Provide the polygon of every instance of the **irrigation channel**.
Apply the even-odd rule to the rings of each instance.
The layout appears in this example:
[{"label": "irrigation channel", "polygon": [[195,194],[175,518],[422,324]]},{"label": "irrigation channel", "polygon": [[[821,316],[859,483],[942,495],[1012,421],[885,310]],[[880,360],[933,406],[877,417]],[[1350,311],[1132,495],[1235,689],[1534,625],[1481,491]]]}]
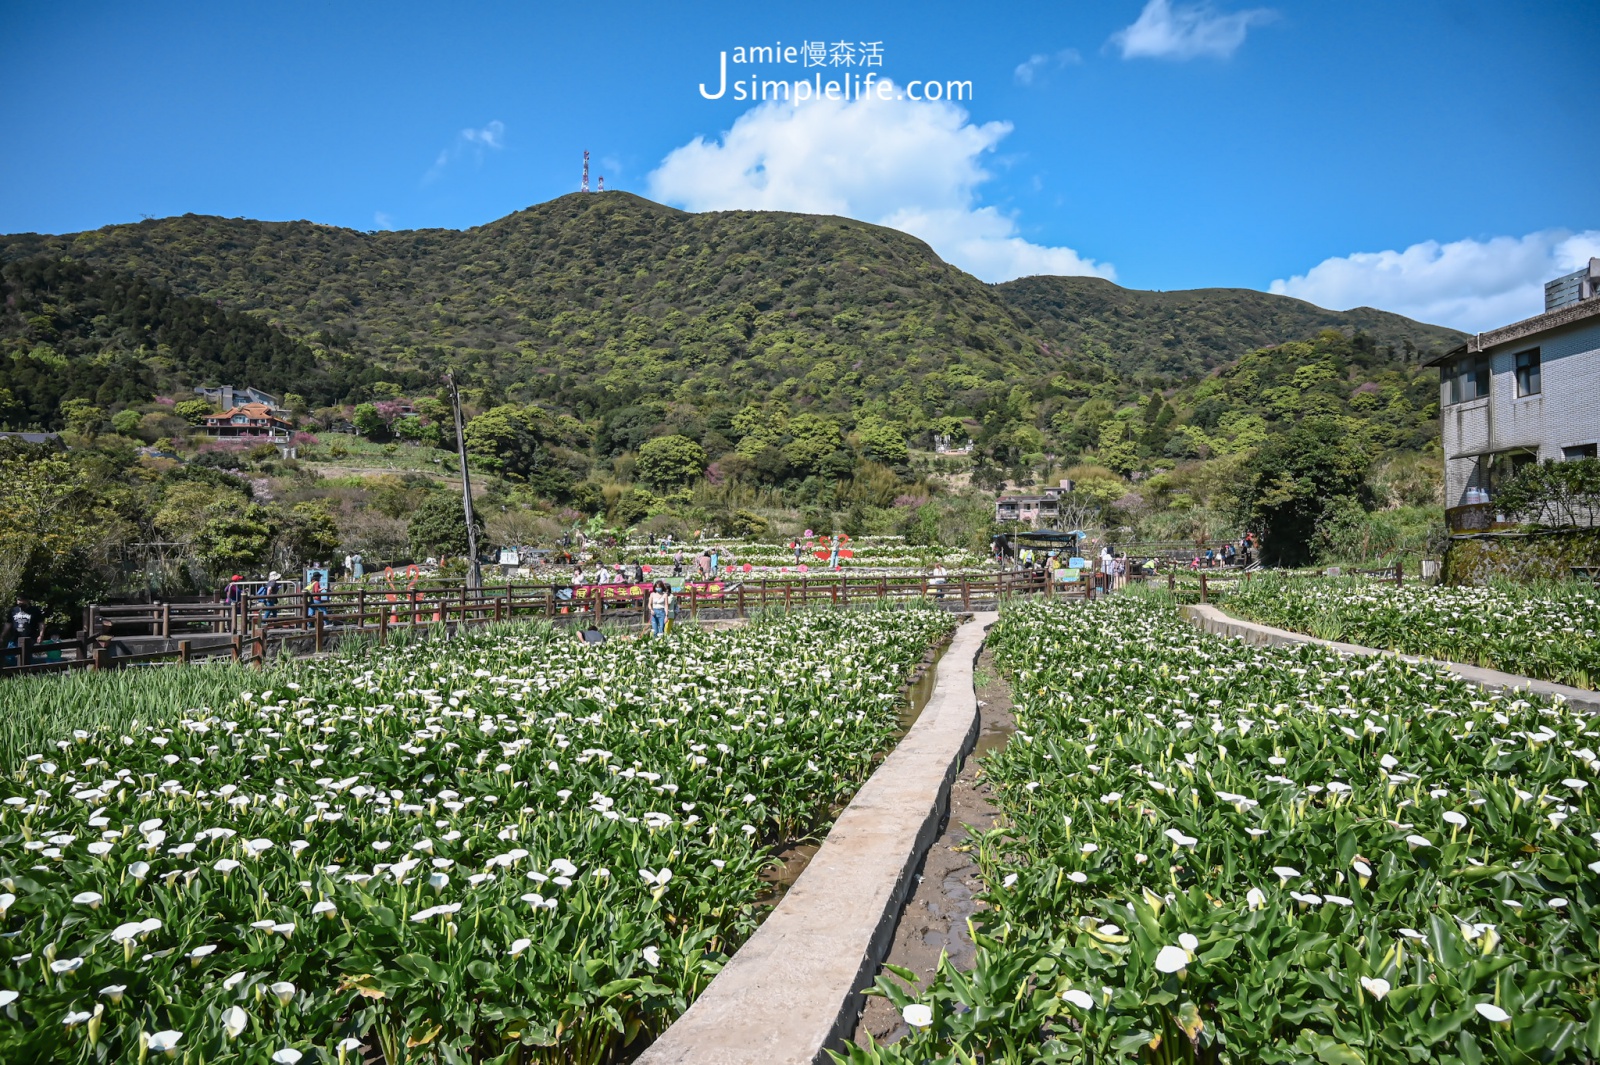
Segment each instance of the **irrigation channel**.
[{"label": "irrigation channel", "polygon": [[987,630],[999,615],[981,611],[958,628],[937,667],[924,705],[902,738],[837,819],[830,833],[765,921],[686,1012],[638,1060],[641,1065],[755,1065],[809,1065],[853,1038],[865,1001],[862,990],[870,986],[893,949],[907,899],[914,897],[929,848],[941,839],[958,777],[980,731],[973,670]]}]

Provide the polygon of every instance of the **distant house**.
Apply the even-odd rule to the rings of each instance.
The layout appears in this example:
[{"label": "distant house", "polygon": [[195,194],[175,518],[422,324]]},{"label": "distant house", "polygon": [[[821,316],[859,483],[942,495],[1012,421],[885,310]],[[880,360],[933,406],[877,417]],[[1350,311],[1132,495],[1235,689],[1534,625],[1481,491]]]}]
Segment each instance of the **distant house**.
[{"label": "distant house", "polygon": [[279,405],[279,398],[252,387],[237,388],[229,384],[216,387],[195,387],[194,392],[214,402],[223,410],[229,410],[241,403],[263,404],[276,409]]},{"label": "distant house", "polygon": [[1061,497],[1072,490],[1072,483],[1068,480],[1062,480],[1059,486],[1047,488],[1038,494],[1001,495],[995,503],[995,521],[1018,522],[1035,526],[1054,523],[1059,515],[1059,502]]},{"label": "distant house", "polygon": [[204,431],[219,438],[251,439],[272,442],[286,440],[292,435],[293,427],[286,421],[278,416],[273,408],[263,403],[247,403],[205,418],[202,424]]},{"label": "distant house", "polygon": [[1545,313],[1478,335],[1427,364],[1441,369],[1441,432],[1444,449],[1447,517],[1455,528],[1465,516],[1449,514],[1454,507],[1487,510],[1501,484],[1523,466],[1538,461],[1596,457],[1600,442],[1600,257],[1583,269],[1547,284]]}]

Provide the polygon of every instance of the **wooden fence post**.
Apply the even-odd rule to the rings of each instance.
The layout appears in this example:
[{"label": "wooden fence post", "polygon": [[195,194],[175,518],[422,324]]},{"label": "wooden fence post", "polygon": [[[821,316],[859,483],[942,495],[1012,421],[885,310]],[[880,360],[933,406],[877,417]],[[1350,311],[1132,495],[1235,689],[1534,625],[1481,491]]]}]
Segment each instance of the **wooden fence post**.
[{"label": "wooden fence post", "polygon": [[243,655],[243,638],[241,633],[235,632],[232,637],[231,650],[231,659],[234,663],[238,663],[241,659]]},{"label": "wooden fence post", "polygon": [[1208,579],[1205,572],[1201,571],[1199,575],[1200,581],[1200,586],[1199,601],[1202,605],[1208,603]]},{"label": "wooden fence post", "polygon": [[1403,586],[1403,563],[1398,559],[1395,564],[1395,586],[1398,588]]},{"label": "wooden fence post", "polygon": [[314,624],[314,653],[321,654],[324,649],[324,634],[325,630],[324,617],[320,612],[315,615]]},{"label": "wooden fence post", "polygon": [[[962,604],[964,611],[969,610],[971,597],[970,581],[968,577],[963,576],[961,582]],[[997,581],[997,596],[999,595],[999,585]]]},{"label": "wooden fence post", "polygon": [[367,612],[366,601],[366,591],[364,587],[358,591],[358,630],[364,631],[366,626],[366,616]]},{"label": "wooden fence post", "polygon": [[258,669],[264,669],[266,662],[267,640],[265,627],[259,624],[255,631],[255,636],[253,653],[254,661]]},{"label": "wooden fence post", "polygon": [[163,639],[170,638],[171,612],[170,602],[161,604],[160,619],[160,630],[159,634]]},{"label": "wooden fence post", "polygon": [[187,640],[179,640],[178,647],[179,662],[182,664],[188,664],[191,660],[191,641]]},{"label": "wooden fence post", "polygon": [[745,587],[742,581],[738,587],[737,605],[736,609],[738,618],[746,618],[745,597]]}]

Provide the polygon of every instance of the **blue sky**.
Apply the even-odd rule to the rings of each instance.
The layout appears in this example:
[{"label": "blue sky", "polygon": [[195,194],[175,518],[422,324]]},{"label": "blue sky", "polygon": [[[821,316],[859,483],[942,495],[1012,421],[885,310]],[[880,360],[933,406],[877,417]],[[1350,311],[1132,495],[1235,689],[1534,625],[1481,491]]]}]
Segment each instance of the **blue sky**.
[{"label": "blue sky", "polygon": [[[315,221],[362,228],[468,227],[576,189],[585,147],[596,179],[690,209],[757,207],[830,211],[905,228],[988,281],[1031,272],[1097,273],[1138,288],[1238,286],[1284,291],[1329,306],[1374,305],[1466,328],[1485,328],[1539,311],[1538,283],[1600,252],[1600,210],[1590,187],[1600,165],[1592,76],[1600,40],[1591,0],[1528,5],[1452,0],[1245,3],[1114,0],[977,8],[968,3],[759,5],[743,4],[29,4],[0,2],[0,68],[7,72],[7,103],[0,111],[0,231],[64,232],[185,212]],[[719,53],[744,45],[881,41],[882,66],[848,71],[893,79],[971,80],[973,98],[962,103],[809,102],[802,106],[702,99],[699,84],[716,89]],[[758,67],[767,78],[813,77],[814,69]]]}]

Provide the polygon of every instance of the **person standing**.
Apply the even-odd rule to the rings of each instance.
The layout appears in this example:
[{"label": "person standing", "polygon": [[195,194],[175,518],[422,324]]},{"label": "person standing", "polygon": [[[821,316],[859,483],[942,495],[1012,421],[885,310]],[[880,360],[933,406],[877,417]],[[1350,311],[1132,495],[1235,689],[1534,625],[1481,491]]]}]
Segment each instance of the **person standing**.
[{"label": "person standing", "polygon": [[[0,644],[9,649],[18,648],[23,640],[29,641],[30,645],[35,645],[44,639],[44,614],[36,608],[26,596],[18,595],[14,604],[5,614],[3,627],[0,627]],[[16,662],[11,661],[12,656],[3,656],[5,664],[26,665],[18,654]]]},{"label": "person standing", "polygon": [[222,590],[220,601],[230,606],[239,603],[241,596],[241,586],[242,576],[236,573],[232,575]]},{"label": "person standing", "polygon": [[791,542],[790,547],[793,553],[794,565],[800,565],[802,557],[802,546],[798,538]]},{"label": "person standing", "polygon": [[667,613],[671,598],[668,586],[664,581],[656,581],[649,596],[648,605],[651,622],[651,631],[653,636],[664,636],[666,629]]},{"label": "person standing", "polygon": [[266,582],[261,589],[262,619],[271,619],[277,616],[278,598],[280,590],[281,574],[277,571],[270,571]]}]

